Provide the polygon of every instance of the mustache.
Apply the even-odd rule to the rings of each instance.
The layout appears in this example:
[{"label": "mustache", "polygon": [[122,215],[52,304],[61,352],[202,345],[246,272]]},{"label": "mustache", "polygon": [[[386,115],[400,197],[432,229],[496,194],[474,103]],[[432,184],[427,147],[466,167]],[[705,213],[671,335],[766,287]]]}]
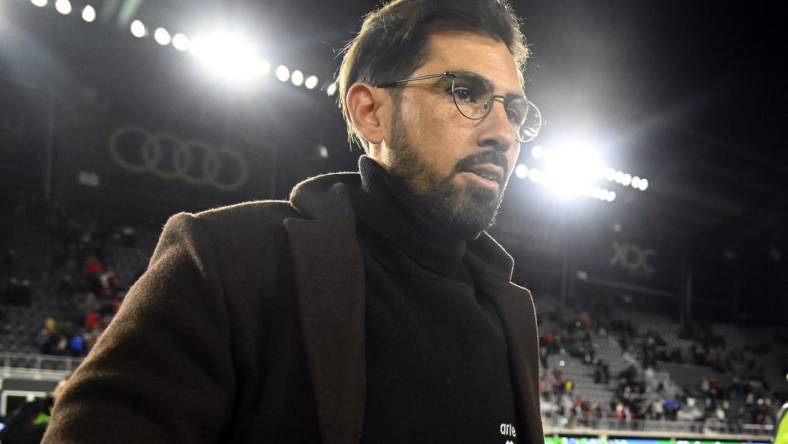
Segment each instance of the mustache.
[{"label": "mustache", "polygon": [[477,165],[488,163],[502,167],[505,173],[503,178],[504,180],[509,170],[507,158],[501,153],[497,151],[489,150],[470,155],[460,160],[455,167],[455,174]]}]

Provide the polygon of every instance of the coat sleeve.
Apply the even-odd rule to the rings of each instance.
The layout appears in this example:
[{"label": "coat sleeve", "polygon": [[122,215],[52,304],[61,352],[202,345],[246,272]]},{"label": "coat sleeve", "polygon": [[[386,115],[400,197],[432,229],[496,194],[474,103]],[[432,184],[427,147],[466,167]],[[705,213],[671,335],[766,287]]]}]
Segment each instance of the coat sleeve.
[{"label": "coat sleeve", "polygon": [[167,222],[147,270],[129,291],[118,313],[86,359],[69,379],[54,406],[52,420],[42,443],[205,443],[217,441],[227,424],[232,408],[235,382],[230,349],[230,327],[218,266],[216,249],[203,223],[193,215],[183,213],[173,217]]}]

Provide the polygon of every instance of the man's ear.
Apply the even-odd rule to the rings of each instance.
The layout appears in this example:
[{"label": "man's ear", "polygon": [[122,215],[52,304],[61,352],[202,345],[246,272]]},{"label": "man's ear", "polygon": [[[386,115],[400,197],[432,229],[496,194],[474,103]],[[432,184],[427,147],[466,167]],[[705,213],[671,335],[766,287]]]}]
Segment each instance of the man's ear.
[{"label": "man's ear", "polygon": [[364,83],[359,82],[352,85],[347,92],[346,101],[350,118],[354,126],[360,135],[370,144],[379,144],[383,142],[386,132],[388,107],[384,106],[389,102],[387,93],[382,89],[373,87]]}]

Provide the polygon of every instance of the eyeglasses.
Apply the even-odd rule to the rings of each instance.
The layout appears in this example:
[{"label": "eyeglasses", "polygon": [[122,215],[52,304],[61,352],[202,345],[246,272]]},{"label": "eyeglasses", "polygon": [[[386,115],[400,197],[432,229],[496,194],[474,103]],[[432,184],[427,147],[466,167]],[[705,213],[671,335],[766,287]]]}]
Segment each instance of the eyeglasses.
[{"label": "eyeglasses", "polygon": [[539,132],[542,122],[541,114],[538,108],[523,95],[511,94],[504,96],[494,94],[494,87],[488,80],[477,74],[470,72],[446,72],[442,73],[426,75],[379,84],[377,88],[389,88],[400,87],[409,82],[437,78],[446,78],[451,79],[451,88],[447,90],[451,95],[458,112],[467,119],[481,121],[490,113],[494,101],[498,100],[502,102],[506,111],[508,120],[516,127],[515,138],[519,143],[526,143],[535,139]]}]

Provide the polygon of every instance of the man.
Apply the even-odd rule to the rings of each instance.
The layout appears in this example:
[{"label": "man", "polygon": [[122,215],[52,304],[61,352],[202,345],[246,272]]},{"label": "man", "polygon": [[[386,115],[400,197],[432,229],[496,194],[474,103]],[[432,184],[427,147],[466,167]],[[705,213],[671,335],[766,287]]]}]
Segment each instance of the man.
[{"label": "man", "polygon": [[252,202],[196,214],[179,214],[168,221],[147,271],[129,292],[123,307],[58,400],[45,443],[137,442],[328,443],[403,443],[407,442],[532,443],[544,441],[539,414],[537,337],[533,303],[528,291],[511,283],[512,259],[484,230],[491,225],[519,151],[519,141],[533,136],[520,72],[527,54],[517,21],[504,0],[398,0],[367,16],[359,36],[348,46],[340,72],[341,105],[351,134],[366,150],[359,163],[360,174],[330,174],[307,180],[293,190],[289,201]]}]

